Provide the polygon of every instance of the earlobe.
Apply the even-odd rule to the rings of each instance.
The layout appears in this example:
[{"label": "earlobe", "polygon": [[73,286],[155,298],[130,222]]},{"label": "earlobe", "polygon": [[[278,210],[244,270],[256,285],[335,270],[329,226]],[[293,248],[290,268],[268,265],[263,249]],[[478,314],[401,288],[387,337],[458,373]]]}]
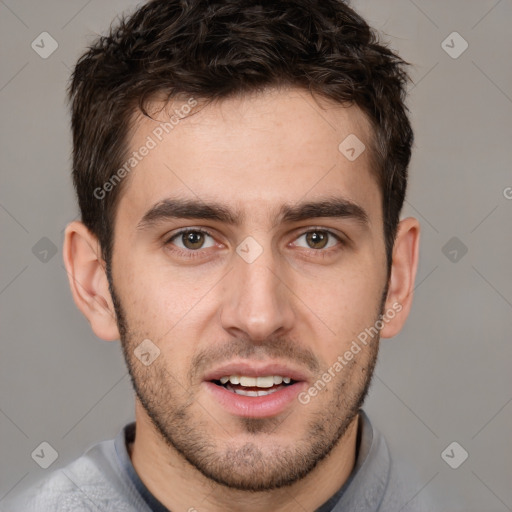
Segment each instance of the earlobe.
[{"label": "earlobe", "polygon": [[82,222],[74,221],[66,227],[63,251],[63,257],[69,280],[72,294],[76,305],[88,320],[94,333],[100,338],[109,341],[119,339],[115,313],[109,289],[105,268],[105,264],[101,256],[100,246],[97,238],[87,228]]},{"label": "earlobe", "polygon": [[394,246],[391,273],[387,297],[384,312],[384,326],[379,334],[384,338],[390,338],[399,333],[405,323],[411,308],[419,255],[420,226],[417,219],[409,217],[400,221]]}]

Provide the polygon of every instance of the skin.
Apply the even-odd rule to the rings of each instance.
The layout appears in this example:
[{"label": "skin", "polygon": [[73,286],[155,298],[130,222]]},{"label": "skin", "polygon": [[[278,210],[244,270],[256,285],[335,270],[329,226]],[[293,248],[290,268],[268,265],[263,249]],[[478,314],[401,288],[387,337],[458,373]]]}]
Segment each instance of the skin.
[{"label": "skin", "polygon": [[[315,510],[339,489],[350,475],[356,458],[357,414],[369,385],[380,338],[376,336],[306,405],[294,399],[284,412],[267,418],[240,417],[224,410],[203,385],[204,374],[223,362],[278,362],[300,370],[305,376],[305,391],[350,347],[360,332],[374,325],[380,314],[399,304],[402,310],[384,323],[379,337],[390,338],[400,331],[410,310],[418,260],[419,224],[415,218],[401,219],[394,249],[389,283],[387,274],[380,189],[370,168],[370,127],[361,110],[314,98],[300,89],[271,90],[212,103],[186,118],[136,166],[125,183],[116,216],[112,271],[112,298],[97,238],[80,222],[70,223],[65,234],[64,257],[74,299],[98,338],[121,341],[137,395],[135,405],[137,436],[129,451],[135,469],[149,490],[171,511],[269,511]],[[139,227],[142,218],[154,205],[170,197],[219,203],[241,216],[238,226],[212,219],[168,218]],[[341,197],[359,205],[368,215],[367,225],[352,217],[311,217],[297,221],[282,221],[277,215],[281,206]],[[367,149],[352,163],[337,148],[351,132],[366,144]],[[134,150],[141,146],[159,123],[139,116],[130,141]],[[161,352],[150,366],[142,365],[133,352],[143,339],[150,339]],[[235,251],[248,235],[255,239],[263,251],[251,264]],[[172,238],[181,228],[201,228],[211,232],[190,249],[179,236]]]}]

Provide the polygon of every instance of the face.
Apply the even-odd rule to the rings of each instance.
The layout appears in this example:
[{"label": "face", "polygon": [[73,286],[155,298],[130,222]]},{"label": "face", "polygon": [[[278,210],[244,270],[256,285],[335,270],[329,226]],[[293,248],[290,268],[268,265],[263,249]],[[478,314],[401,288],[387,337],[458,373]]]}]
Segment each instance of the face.
[{"label": "face", "polygon": [[[387,275],[380,190],[370,170],[369,149],[352,162],[337,148],[349,134],[354,134],[369,148],[370,129],[358,107],[345,108],[322,100],[318,105],[306,92],[291,88],[210,104],[180,122],[160,141],[154,134],[160,122],[141,117],[135,126],[131,144],[134,151],[154,138],[156,145],[141,159],[125,184],[116,213],[111,285],[123,348],[137,396],[161,438],[203,474],[224,486],[247,490],[265,490],[291,484],[308,474],[334,447],[354,419],[367,391],[377,354],[378,334],[338,370],[332,370],[364,330],[375,325],[382,311]],[[330,369],[330,380],[320,378]]]}]

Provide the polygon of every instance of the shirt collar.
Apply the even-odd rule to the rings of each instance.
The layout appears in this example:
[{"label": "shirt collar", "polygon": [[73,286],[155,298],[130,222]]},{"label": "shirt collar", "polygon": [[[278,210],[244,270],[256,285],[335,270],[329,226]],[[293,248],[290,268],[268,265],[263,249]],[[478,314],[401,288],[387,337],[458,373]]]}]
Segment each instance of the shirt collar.
[{"label": "shirt collar", "polygon": [[384,437],[374,428],[365,412],[360,410],[359,415],[358,436],[360,440],[356,462],[351,474],[340,490],[327,502],[332,507],[325,509],[320,508],[317,512],[339,512],[347,510],[353,511],[376,512],[379,508],[385,494],[390,474],[390,455]]}]

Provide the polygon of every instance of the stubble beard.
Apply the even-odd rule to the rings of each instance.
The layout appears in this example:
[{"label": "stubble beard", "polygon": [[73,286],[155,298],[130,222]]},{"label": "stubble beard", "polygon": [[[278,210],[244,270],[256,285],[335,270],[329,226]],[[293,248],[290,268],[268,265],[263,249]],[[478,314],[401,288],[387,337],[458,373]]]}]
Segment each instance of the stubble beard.
[{"label": "stubble beard", "polygon": [[[144,366],[134,355],[134,350],[143,338],[129,326],[123,307],[111,283],[111,293],[117,318],[123,352],[135,392],[140,402],[162,440],[174,451],[181,455],[189,464],[207,478],[227,488],[253,492],[267,491],[292,485],[305,477],[324,459],[328,456],[342,438],[362,407],[369,389],[378,354],[379,338],[378,334],[365,349],[367,353],[364,362],[361,357],[362,353],[336,375],[334,386],[321,392],[330,392],[328,403],[320,408],[322,401],[314,398],[306,405],[297,403],[291,412],[284,413],[284,417],[264,418],[238,418],[235,430],[254,439],[240,443],[226,435],[228,440],[224,442],[218,440],[211,432],[217,430],[224,434],[226,429],[216,424],[214,419],[199,405],[194,412],[192,407],[196,400],[191,389],[184,391],[184,385],[178,382],[166,367],[162,357],[157,358],[149,367]],[[293,445],[281,446],[267,441],[278,432],[281,438],[287,432],[279,432],[279,426],[285,421],[292,426],[294,416],[301,426],[305,413],[309,416],[304,434]],[[246,346],[242,352],[246,354],[251,352],[251,346]],[[273,344],[268,344],[268,353],[271,357]],[[232,355],[241,354],[238,349]]]}]

